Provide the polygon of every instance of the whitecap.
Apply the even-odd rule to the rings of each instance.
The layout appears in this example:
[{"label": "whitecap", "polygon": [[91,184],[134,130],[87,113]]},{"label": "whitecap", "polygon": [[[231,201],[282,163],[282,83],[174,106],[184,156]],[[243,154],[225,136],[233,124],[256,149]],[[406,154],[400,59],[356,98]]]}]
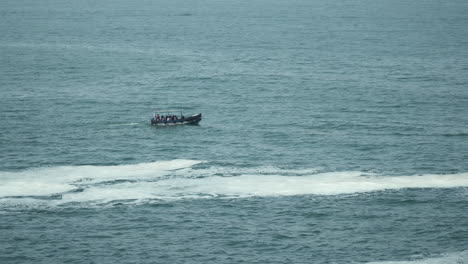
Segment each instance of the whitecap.
[{"label": "whitecap", "polygon": [[458,252],[443,254],[439,256],[432,257],[413,260],[403,261],[391,261],[371,262],[367,263],[370,264],[459,264],[468,263],[468,251],[461,251],[463,252]]}]

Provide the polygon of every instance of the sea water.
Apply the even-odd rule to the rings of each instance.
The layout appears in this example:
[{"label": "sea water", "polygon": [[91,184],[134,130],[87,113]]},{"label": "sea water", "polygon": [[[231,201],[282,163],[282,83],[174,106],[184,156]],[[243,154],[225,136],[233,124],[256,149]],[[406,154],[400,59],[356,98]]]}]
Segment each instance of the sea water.
[{"label": "sea water", "polygon": [[[0,7],[0,263],[431,263],[468,263],[468,1],[303,0],[203,1],[131,0],[38,1],[1,1]],[[153,111],[167,108],[183,111],[184,115],[203,113],[203,119],[198,126],[153,127],[149,124]]]}]

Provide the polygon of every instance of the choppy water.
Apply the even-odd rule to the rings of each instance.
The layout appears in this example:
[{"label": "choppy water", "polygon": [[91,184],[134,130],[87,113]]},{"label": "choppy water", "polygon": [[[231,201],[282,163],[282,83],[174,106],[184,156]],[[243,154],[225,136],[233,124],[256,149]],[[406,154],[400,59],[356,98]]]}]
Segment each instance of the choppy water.
[{"label": "choppy water", "polygon": [[[115,1],[20,1],[0,2],[0,263],[431,263],[468,263],[468,26],[468,1],[369,1],[363,0],[333,1],[214,1],[119,0]],[[204,118],[199,126],[156,128],[149,124],[153,109],[182,109],[186,115],[202,112]]]}]

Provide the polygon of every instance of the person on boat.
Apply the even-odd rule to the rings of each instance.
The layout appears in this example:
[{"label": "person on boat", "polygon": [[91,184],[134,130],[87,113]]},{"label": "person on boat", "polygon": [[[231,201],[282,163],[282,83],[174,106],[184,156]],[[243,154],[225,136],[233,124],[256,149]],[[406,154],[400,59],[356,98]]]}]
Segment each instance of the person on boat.
[{"label": "person on boat", "polygon": [[161,119],[160,115],[158,114],[155,116],[156,120],[156,121],[160,121]]}]

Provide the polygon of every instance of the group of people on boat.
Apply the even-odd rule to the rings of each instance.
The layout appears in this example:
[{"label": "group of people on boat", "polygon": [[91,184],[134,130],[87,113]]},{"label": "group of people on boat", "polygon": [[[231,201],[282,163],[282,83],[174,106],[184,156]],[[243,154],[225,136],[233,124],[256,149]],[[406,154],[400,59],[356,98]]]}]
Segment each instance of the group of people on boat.
[{"label": "group of people on boat", "polygon": [[154,113],[153,116],[154,116],[154,120],[158,122],[176,121],[180,120],[184,120],[185,118],[182,114],[180,118],[176,115],[171,115],[161,116],[157,113]]},{"label": "group of people on boat", "polygon": [[182,111],[180,111],[180,115],[181,116],[172,114],[172,111],[165,111],[163,112],[168,114],[166,115],[160,115],[161,111],[158,112],[154,112],[153,114],[153,118],[151,118],[151,124],[154,125],[174,125],[183,124],[194,125],[198,124],[201,120],[202,119],[202,115],[201,113],[194,115],[186,117],[183,115]]}]

